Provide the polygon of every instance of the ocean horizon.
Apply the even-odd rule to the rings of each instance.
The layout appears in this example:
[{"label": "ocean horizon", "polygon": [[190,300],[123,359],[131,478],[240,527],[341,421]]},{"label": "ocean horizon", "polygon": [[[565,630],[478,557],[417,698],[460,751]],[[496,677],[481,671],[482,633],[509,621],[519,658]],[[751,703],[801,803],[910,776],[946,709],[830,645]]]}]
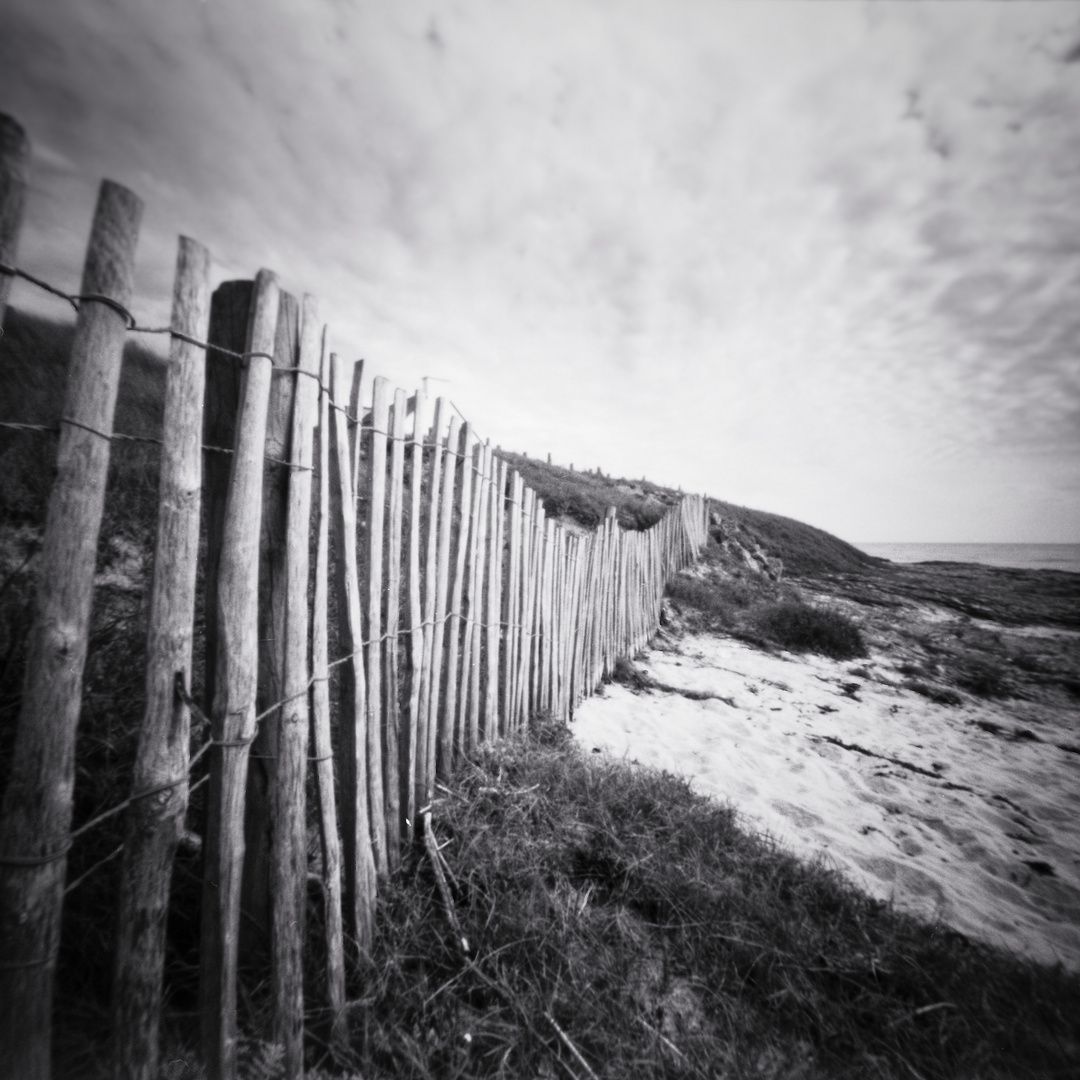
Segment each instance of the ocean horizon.
[{"label": "ocean horizon", "polygon": [[1023,569],[1046,569],[1080,573],[1080,543],[855,543],[856,547],[867,554],[899,563],[913,563],[931,561],[944,561]]}]

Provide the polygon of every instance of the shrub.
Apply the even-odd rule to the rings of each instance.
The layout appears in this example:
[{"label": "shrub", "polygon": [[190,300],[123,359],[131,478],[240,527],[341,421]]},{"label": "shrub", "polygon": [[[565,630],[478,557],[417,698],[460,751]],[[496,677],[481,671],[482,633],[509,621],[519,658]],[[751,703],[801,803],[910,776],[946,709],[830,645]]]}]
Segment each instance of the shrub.
[{"label": "shrub", "polygon": [[786,649],[803,652],[813,652],[839,660],[850,659],[867,655],[866,647],[858,627],[840,612],[810,606],[796,601],[783,601],[765,606],[756,613],[754,623],[757,630],[769,640]]},{"label": "shrub", "polygon": [[915,679],[904,682],[905,687],[938,704],[950,706],[960,706],[963,702],[962,697],[950,688],[937,686]]},{"label": "shrub", "polygon": [[956,683],[963,689],[979,697],[990,699],[1009,697],[1010,688],[1001,670],[985,662],[973,659],[968,662],[956,677]]},{"label": "shrub", "polygon": [[667,585],[665,594],[679,605],[690,608],[706,617],[706,623],[711,627],[732,628],[740,615],[763,600],[774,600],[776,592],[771,582],[763,577],[755,576],[746,577],[696,578],[685,575],[677,575]]}]

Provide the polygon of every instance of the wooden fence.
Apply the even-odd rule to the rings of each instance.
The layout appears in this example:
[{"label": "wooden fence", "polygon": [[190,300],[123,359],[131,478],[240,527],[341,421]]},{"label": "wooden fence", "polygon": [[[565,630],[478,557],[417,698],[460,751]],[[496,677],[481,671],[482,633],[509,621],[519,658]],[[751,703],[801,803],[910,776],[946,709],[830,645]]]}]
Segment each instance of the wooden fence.
[{"label": "wooden fence", "polygon": [[[201,934],[200,1007],[204,1061],[213,1080],[237,1075],[236,1005],[241,893],[247,887],[269,907],[274,1041],[283,1048],[286,1076],[303,1075],[303,950],[308,862],[306,784],[313,769],[325,904],[324,993],[333,1014],[332,1040],[345,1042],[346,939],[370,947],[379,886],[420,833],[436,779],[481,743],[520,732],[541,713],[564,721],[622,657],[643,647],[657,629],[664,583],[694,557],[706,534],[706,502],[689,495],[646,532],[624,532],[611,511],[601,527],[583,535],[546,516],[541,500],[449,404],[372,379],[368,410],[361,368],[324,351],[325,330],[311,296],[298,303],[264,270],[251,282],[229,282],[209,296],[209,255],[199,243],[182,237],[175,271],[167,382],[161,452],[159,514],[148,636],[145,710],[130,798],[107,814],[126,812],[113,1009],[116,1076],[156,1077],[166,914],[173,861],[185,817],[192,767],[205,756],[209,773]],[[94,575],[123,343],[138,326],[129,313],[141,203],[131,192],[107,181],[101,189],[82,281],[60,429],[55,481],[48,506],[23,700],[0,834],[0,1076],[40,1080],[50,1075],[51,1003],[68,849],[81,831],[71,832],[74,756]],[[15,122],[0,117],[0,312],[13,276],[34,279],[14,266],[27,142]],[[200,515],[206,520],[206,688],[201,705],[191,696]],[[259,857],[265,861],[266,888],[244,883]],[[252,820],[271,823],[266,845],[252,841]],[[209,714],[209,738],[194,739],[191,721]],[[331,716],[330,669],[336,670],[337,702]]]}]

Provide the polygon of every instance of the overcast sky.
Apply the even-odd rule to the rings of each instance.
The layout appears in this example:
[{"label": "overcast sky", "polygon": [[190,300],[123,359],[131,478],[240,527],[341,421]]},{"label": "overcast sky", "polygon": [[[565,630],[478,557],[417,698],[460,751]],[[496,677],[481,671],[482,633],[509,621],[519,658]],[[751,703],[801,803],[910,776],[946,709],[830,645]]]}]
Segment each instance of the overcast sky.
[{"label": "overcast sky", "polygon": [[24,123],[35,147],[21,265],[75,290],[99,178],[129,185],[146,200],[135,309],[142,322],[166,321],[177,233],[195,236],[211,249],[218,281],[273,268],[287,289],[320,297],[335,349],[409,389],[427,375],[494,444],[620,475],[640,476],[805,520],[854,541],[1080,541],[1080,3],[719,3],[715,0],[360,0],[5,0],[0,46],[0,108]]}]

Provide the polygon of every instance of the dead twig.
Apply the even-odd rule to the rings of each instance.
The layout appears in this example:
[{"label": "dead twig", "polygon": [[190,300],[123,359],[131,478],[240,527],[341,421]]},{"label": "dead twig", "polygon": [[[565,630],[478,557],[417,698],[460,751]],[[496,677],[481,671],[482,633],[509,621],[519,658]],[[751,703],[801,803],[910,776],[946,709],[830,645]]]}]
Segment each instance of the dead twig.
[{"label": "dead twig", "polygon": [[[444,910],[456,941],[461,949],[463,961],[467,969],[499,997],[521,1020],[529,1031],[542,1043],[546,1042],[533,1025],[527,1012],[508,989],[487,975],[471,957],[469,944],[460,924],[446,878],[443,858],[434,835],[430,811],[425,811],[423,815],[423,839],[425,850],[432,868]],[[592,1080],[599,1080],[567,1036],[549,1014],[545,1014],[560,1037],[586,1068]],[[556,1055],[559,1061],[574,1080],[579,1080],[573,1071]]]},{"label": "dead twig", "polygon": [[469,960],[470,946],[459,921],[443,868],[443,861],[434,835],[430,811],[423,814],[423,838],[425,849],[435,877],[438,891],[457,944],[461,949],[464,959]]},{"label": "dead twig", "polygon": [[639,1014],[635,1017],[643,1026],[681,1059],[685,1061],[689,1060],[685,1054],[669,1039],[659,1030],[649,1023]]},{"label": "dead twig", "polygon": [[545,1017],[551,1025],[561,1040],[592,1079],[593,1080],[600,1080],[592,1069],[585,1058],[556,1021],[551,1013],[547,1012]]}]

